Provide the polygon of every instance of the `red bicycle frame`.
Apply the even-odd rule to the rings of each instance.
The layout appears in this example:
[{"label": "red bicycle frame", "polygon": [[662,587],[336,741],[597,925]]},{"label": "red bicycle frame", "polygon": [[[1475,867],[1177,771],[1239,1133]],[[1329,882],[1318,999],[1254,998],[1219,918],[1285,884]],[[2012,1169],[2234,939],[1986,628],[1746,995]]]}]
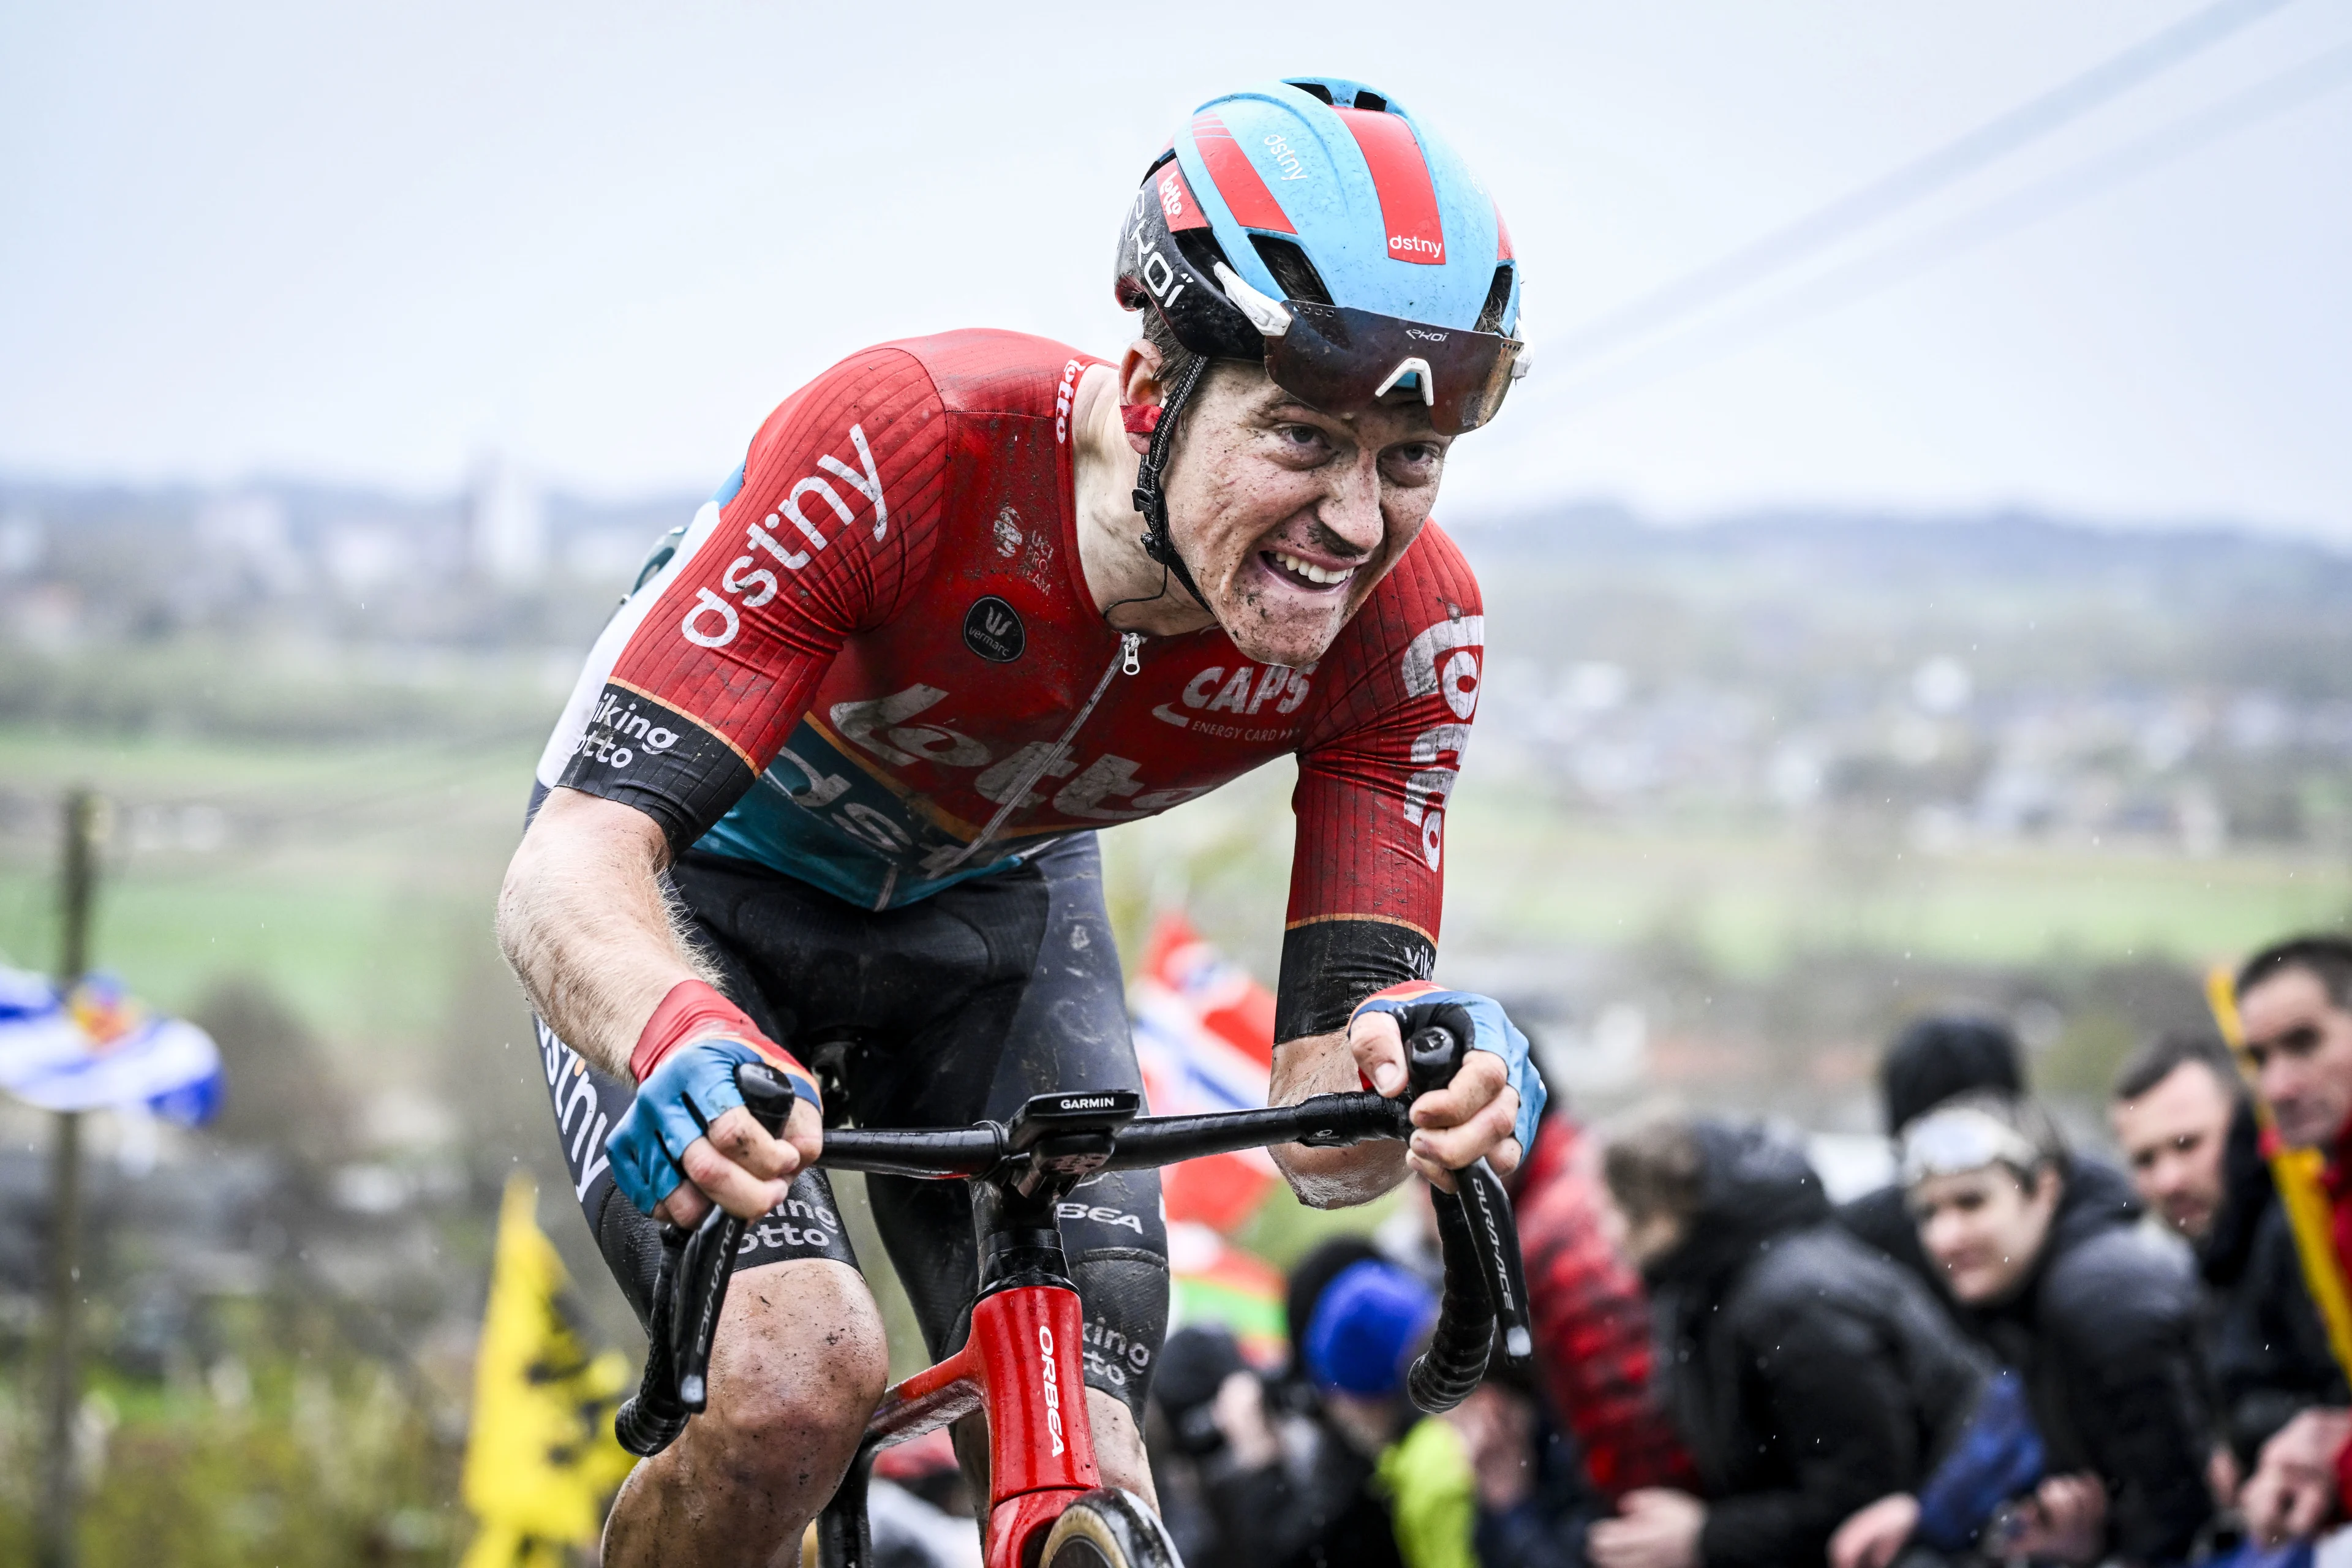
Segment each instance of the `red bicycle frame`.
[{"label": "red bicycle frame", "polygon": [[[873,1568],[866,1498],[873,1452],[981,1412],[988,1422],[991,1457],[986,1568],[1023,1568],[1072,1505],[1102,1487],[1085,1395],[1082,1310],[1057,1230],[1059,1197],[1097,1170],[1152,1168],[1203,1155],[1285,1143],[1327,1148],[1410,1134],[1406,1103],[1368,1092],[1319,1095],[1290,1106],[1136,1121],[1141,1096],[1131,1089],[1033,1095],[1006,1123],[985,1121],[956,1130],[829,1130],[821,1164],[838,1170],[971,1183],[981,1270],[966,1343],[949,1358],[887,1391],[839,1487],[817,1521],[820,1560],[829,1568]],[[1448,1285],[1430,1351],[1415,1362],[1407,1387],[1419,1408],[1434,1413],[1456,1405],[1483,1376],[1500,1321],[1507,1356],[1523,1357],[1528,1338],[1516,1240],[1499,1181],[1479,1163],[1462,1173],[1461,1192],[1436,1200]],[[715,1208],[692,1234],[666,1226],[651,1315],[649,1348],[640,1391],[617,1412],[614,1433],[627,1450],[646,1458],[664,1451],[705,1404],[709,1357],[744,1222]],[[1446,1029],[1425,1028],[1408,1044],[1408,1060],[1416,1090],[1443,1086],[1465,1048]],[[746,1103],[772,1131],[782,1126],[793,1097],[781,1075],[750,1063],[735,1075]]]},{"label": "red bicycle frame", "polygon": [[1071,1500],[1101,1485],[1086,1405],[1080,1305],[1076,1291],[1056,1286],[1024,1285],[984,1297],[973,1307],[970,1336],[960,1352],[888,1389],[866,1429],[868,1448],[912,1438],[977,1411],[985,1411],[990,1441],[990,1498],[986,1536],[988,1568],[1020,1568],[1031,1539],[1049,1530]]}]

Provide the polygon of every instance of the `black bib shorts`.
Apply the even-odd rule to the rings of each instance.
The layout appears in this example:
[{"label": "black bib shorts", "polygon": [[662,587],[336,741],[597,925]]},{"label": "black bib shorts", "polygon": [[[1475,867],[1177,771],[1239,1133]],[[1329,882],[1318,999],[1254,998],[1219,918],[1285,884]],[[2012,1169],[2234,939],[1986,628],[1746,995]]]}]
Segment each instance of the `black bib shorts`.
[{"label": "black bib shorts", "polygon": [[[670,874],[695,935],[724,976],[723,990],[773,1039],[793,1051],[845,1103],[826,1108],[864,1127],[947,1127],[1006,1117],[1034,1093],[1141,1089],[1093,834],[1061,839],[1015,868],[954,885],[908,908],[865,911],[801,881],[744,861],[688,852]],[[1081,1184],[1061,1206],[1060,1226],[1084,1308],[1087,1383],[1125,1402],[1139,1418],[1166,1329],[1170,1284],[1159,1175],[1148,1171],[1101,1174]],[[613,1275],[642,1321],[647,1320],[659,1249],[656,1226],[615,1188],[603,1142],[633,1099],[634,1086],[591,1068],[541,1023],[537,1030],[557,1129],[581,1207]],[[877,1225],[936,1360],[962,1345],[978,1285],[977,1245],[967,1184],[871,1175],[866,1184]],[[784,1203],[747,1232],[739,1271],[819,1257],[857,1267],[823,1171],[801,1173]]]}]

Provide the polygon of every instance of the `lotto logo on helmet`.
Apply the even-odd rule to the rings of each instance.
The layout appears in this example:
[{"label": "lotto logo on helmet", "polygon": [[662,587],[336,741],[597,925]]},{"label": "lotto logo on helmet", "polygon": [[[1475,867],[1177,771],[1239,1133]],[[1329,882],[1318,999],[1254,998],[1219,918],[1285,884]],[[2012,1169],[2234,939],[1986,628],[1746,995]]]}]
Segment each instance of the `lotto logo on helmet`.
[{"label": "lotto logo on helmet", "polygon": [[1171,226],[1179,222],[1183,216],[1185,205],[1181,183],[1172,164],[1159,181],[1160,198],[1163,212]]}]

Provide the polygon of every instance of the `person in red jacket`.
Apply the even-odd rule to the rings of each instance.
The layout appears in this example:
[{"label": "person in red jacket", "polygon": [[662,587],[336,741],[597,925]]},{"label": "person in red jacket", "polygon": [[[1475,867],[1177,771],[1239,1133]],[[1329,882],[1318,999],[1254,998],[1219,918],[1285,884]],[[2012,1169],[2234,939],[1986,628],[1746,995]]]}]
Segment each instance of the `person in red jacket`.
[{"label": "person in red jacket", "polygon": [[[2276,1139],[2290,1148],[2323,1148],[2328,1154],[2322,1183],[2330,1201],[2334,1247],[2338,1270],[2352,1274],[2352,942],[2337,936],[2305,936],[2276,943],[2249,959],[2237,975],[2236,994],[2246,1051],[2257,1068],[2257,1088],[2272,1113]],[[2352,1495],[2352,1409],[2317,1405],[2295,1416],[2265,1445],[2240,1500],[2252,1531],[2265,1543],[2312,1536],[2341,1512],[2343,1498]]]},{"label": "person in red jacket", "polygon": [[1558,1114],[1545,1119],[1517,1184],[1516,1205],[1538,1353],[1548,1393],[1559,1415],[1576,1436],[1593,1486],[1612,1507],[1627,1492],[1647,1488],[1692,1486],[1696,1474],[1654,1392],[1652,1319],[1640,1277],[1617,1249],[1607,1228],[1595,1144],[1573,1118]]}]

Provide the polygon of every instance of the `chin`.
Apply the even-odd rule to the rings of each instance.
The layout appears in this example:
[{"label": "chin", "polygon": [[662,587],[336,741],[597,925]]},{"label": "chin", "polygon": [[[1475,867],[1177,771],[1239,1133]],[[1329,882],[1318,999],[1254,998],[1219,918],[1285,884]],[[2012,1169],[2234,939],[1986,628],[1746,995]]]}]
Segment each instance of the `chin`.
[{"label": "chin", "polygon": [[1301,593],[1285,584],[1268,582],[1262,574],[1244,571],[1211,595],[1219,622],[1240,653],[1254,662],[1297,668],[1322,660],[1369,593],[1369,588],[1330,595]]},{"label": "chin", "polygon": [[1297,668],[1317,663],[1325,656],[1345,622],[1334,626],[1302,628],[1249,626],[1245,609],[1239,627],[1227,626],[1228,635],[1240,655],[1255,663]]}]

